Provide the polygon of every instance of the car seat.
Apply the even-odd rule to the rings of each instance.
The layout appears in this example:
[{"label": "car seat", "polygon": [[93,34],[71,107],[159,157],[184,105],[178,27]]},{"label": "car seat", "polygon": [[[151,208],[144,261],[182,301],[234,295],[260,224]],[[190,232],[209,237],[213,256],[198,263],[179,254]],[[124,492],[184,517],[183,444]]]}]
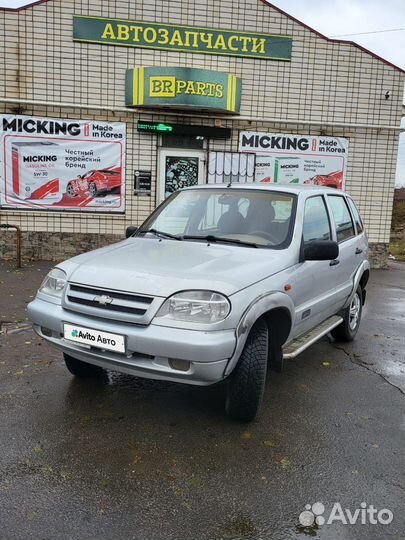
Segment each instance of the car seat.
[{"label": "car seat", "polygon": [[217,224],[217,228],[219,233],[227,234],[232,233],[240,233],[244,231],[245,225],[245,219],[239,211],[238,206],[238,201],[236,200],[230,203],[229,208],[219,219]]},{"label": "car seat", "polygon": [[266,232],[271,232],[272,228],[273,221],[275,217],[275,210],[270,201],[262,199],[258,199],[256,200],[252,200],[247,211],[246,220],[247,226],[249,232],[261,231]]}]

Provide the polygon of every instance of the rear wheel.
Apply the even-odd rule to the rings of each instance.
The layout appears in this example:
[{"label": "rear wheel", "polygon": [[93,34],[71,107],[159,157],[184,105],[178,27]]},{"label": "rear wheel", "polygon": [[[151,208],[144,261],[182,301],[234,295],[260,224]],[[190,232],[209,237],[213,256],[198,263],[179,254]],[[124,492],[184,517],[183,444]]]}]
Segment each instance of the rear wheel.
[{"label": "rear wheel", "polygon": [[266,377],[268,352],[268,329],[264,320],[259,320],[252,328],[245,345],[238,363],[232,374],[228,383],[226,403],[226,411],[229,416],[235,419],[245,421],[251,421],[256,417],[259,411],[263,397]]},{"label": "rear wheel", "polygon": [[97,187],[95,183],[96,182],[90,182],[89,187],[89,192],[91,197],[95,197],[97,194]]},{"label": "rear wheel", "polygon": [[64,353],[64,358],[67,369],[74,375],[77,377],[84,378],[93,377],[97,376],[101,374],[103,370],[99,367],[79,360],[72,357]]},{"label": "rear wheel", "polygon": [[359,285],[354,295],[349,306],[343,311],[343,322],[331,331],[332,336],[338,341],[348,342],[353,340],[355,337],[359,328],[362,314],[363,294],[361,287]]}]

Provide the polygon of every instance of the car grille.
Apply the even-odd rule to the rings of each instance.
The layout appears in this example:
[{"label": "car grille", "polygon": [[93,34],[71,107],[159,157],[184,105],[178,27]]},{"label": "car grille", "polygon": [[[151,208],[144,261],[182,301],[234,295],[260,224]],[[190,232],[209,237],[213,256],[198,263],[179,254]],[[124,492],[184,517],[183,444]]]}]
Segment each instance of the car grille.
[{"label": "car grille", "polygon": [[155,299],[154,297],[106,289],[101,289],[79,284],[69,283],[64,299],[64,308],[86,314],[94,316],[142,324],[148,324],[157,309],[152,309]]}]

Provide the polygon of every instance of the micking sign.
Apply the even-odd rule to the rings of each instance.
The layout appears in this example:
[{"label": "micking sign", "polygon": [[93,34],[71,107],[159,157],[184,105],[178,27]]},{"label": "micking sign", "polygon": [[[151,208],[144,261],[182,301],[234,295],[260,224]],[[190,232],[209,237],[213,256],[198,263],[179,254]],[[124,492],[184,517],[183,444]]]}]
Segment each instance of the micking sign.
[{"label": "micking sign", "polygon": [[290,36],[275,35],[253,32],[243,32],[195,27],[191,26],[175,25],[117,19],[86,16],[73,16],[73,41],[155,49],[160,49],[219,55],[224,55],[287,61],[291,59],[292,40]]},{"label": "micking sign", "polygon": [[241,80],[234,75],[215,71],[183,67],[137,67],[139,68],[128,69],[126,75],[126,106],[184,109],[195,108],[212,110],[223,112],[238,113],[240,109],[241,93]]}]

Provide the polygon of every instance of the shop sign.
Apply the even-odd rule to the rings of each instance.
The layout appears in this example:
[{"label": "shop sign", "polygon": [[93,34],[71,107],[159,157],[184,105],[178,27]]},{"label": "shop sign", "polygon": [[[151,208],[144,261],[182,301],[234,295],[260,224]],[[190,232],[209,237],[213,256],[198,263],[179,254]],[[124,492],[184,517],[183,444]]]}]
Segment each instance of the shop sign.
[{"label": "shop sign", "polygon": [[208,70],[184,67],[141,67],[126,70],[126,106],[186,109],[191,108],[214,110],[220,112],[238,113],[240,109],[241,93],[241,80],[235,76],[225,73]]},{"label": "shop sign", "polygon": [[154,23],[86,16],[73,16],[73,41],[107,44],[125,46],[209,54],[259,58],[269,60],[291,60],[292,41],[291,37],[253,32],[244,32],[203,28],[199,27]]},{"label": "shop sign", "polygon": [[207,138],[227,139],[231,138],[232,133],[231,128],[215,127],[202,125],[186,124],[177,124],[165,122],[161,122],[145,121],[139,120],[137,124],[137,131],[143,133],[155,133],[177,135],[191,136]]},{"label": "shop sign", "polygon": [[348,139],[339,137],[314,136],[302,135],[254,132],[240,131],[239,152],[250,152],[256,154],[255,175],[255,181],[260,182],[322,185],[339,189],[344,189],[349,143]]},{"label": "shop sign", "polygon": [[42,118],[26,116],[0,115],[0,206],[6,208],[49,210],[67,210],[115,212],[124,212],[125,178],[125,124],[106,122]]},{"label": "shop sign", "polygon": [[152,174],[151,170],[135,170],[134,175],[134,195],[151,196],[152,186]]}]

